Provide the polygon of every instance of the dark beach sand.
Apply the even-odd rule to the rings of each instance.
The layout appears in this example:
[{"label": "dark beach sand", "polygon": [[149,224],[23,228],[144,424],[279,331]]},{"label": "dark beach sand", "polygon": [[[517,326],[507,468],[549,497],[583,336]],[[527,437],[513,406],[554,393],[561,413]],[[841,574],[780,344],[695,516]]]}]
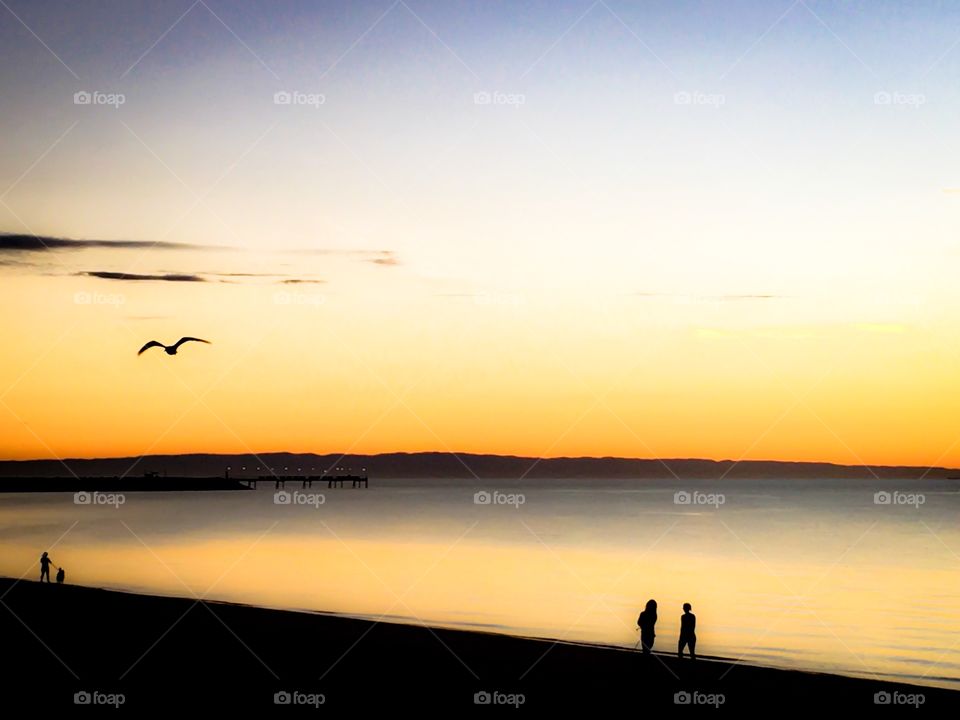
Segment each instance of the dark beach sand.
[{"label": "dark beach sand", "polygon": [[[301,711],[342,715],[364,708],[427,710],[439,707],[459,713],[528,712],[549,708],[641,713],[651,708],[689,711],[674,701],[676,692],[702,693],[695,700],[705,702],[710,694],[722,694],[724,711],[759,709],[774,716],[800,708],[815,709],[831,714],[842,708],[866,713],[887,709],[875,704],[875,693],[923,693],[922,712],[960,708],[960,691],[750,666],[714,659],[679,662],[667,653],[646,660],[637,653],[617,649],[351,619],[342,617],[164,597],[0,579],[3,667],[0,672],[5,708],[75,708],[74,693],[124,694],[123,712],[142,713],[162,707],[178,707],[189,713],[202,709],[283,712],[296,710],[275,706],[275,692],[301,693],[298,702],[322,693],[324,702],[320,709],[300,707]],[[523,694],[522,707],[475,705],[475,693],[499,693],[497,701],[508,701],[511,694]],[[664,650],[676,643],[674,637],[657,637]],[[713,707],[698,707],[695,711],[713,713]]]}]

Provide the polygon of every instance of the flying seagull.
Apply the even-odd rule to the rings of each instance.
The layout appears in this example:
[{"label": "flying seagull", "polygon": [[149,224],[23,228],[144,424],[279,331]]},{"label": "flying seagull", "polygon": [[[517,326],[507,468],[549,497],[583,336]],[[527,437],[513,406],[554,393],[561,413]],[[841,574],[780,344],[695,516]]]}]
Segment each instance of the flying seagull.
[{"label": "flying seagull", "polygon": [[189,337],[183,337],[173,345],[169,346],[164,345],[158,341],[152,340],[148,342],[138,351],[138,355],[142,354],[147,350],[153,347],[158,347],[163,348],[168,355],[176,355],[179,347],[186,342],[193,341],[210,344],[210,342],[201,338]]}]

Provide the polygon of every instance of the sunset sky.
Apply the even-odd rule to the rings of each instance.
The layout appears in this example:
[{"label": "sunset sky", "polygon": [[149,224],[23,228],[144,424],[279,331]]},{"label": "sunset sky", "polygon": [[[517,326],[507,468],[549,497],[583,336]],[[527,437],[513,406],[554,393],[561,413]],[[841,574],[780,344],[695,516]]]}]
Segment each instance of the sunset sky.
[{"label": "sunset sky", "polygon": [[[441,450],[539,455],[742,458],[960,466],[960,221],[960,83],[960,9],[940,3],[869,2],[375,1],[341,2],[188,0],[89,2],[6,0],[0,4],[0,241],[0,457],[9,458],[104,456],[186,452],[367,452]],[[213,344],[185,346],[177,357],[135,351],[148,339],[173,342],[183,334],[209,338]]]}]

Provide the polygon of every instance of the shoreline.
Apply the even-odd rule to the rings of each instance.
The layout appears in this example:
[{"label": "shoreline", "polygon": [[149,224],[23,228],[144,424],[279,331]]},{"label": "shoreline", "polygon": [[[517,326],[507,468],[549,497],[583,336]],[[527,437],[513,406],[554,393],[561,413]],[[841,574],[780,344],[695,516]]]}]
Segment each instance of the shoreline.
[{"label": "shoreline", "polygon": [[93,701],[123,695],[123,710],[151,708],[158,706],[276,708],[275,694],[287,693],[292,705],[323,699],[323,708],[389,707],[476,709],[483,700],[513,708],[632,707],[676,708],[678,703],[740,709],[782,706],[876,710],[877,702],[929,708],[960,708],[960,691],[938,687],[745,664],[728,659],[703,656],[694,662],[661,652],[646,658],[631,649],[513,636],[490,631],[453,629],[358,618],[321,612],[271,609],[247,605],[68,585],[43,586],[35,581],[0,578],[0,596],[5,609],[2,631],[9,664],[4,679],[32,705],[39,695],[54,706],[75,707],[74,693],[89,693]]}]

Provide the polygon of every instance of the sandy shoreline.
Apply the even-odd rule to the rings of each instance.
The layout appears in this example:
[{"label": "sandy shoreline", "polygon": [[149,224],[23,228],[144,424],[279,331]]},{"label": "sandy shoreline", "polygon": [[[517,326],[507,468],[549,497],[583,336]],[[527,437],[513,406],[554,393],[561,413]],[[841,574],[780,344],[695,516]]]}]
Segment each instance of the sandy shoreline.
[{"label": "sandy shoreline", "polygon": [[123,701],[122,709],[131,711],[160,706],[274,708],[286,698],[292,704],[321,705],[327,711],[373,707],[446,708],[456,710],[483,710],[484,700],[514,709],[586,707],[678,707],[686,703],[737,709],[773,706],[877,709],[876,693],[886,693],[892,704],[923,702],[920,709],[960,707],[960,691],[745,665],[701,658],[695,665],[666,654],[646,659],[629,650],[559,643],[478,632],[430,628],[325,615],[69,586],[42,586],[34,581],[0,579],[3,611],[2,637],[7,660],[3,683],[28,706],[42,697],[43,706],[74,706],[76,693],[93,704]]}]

